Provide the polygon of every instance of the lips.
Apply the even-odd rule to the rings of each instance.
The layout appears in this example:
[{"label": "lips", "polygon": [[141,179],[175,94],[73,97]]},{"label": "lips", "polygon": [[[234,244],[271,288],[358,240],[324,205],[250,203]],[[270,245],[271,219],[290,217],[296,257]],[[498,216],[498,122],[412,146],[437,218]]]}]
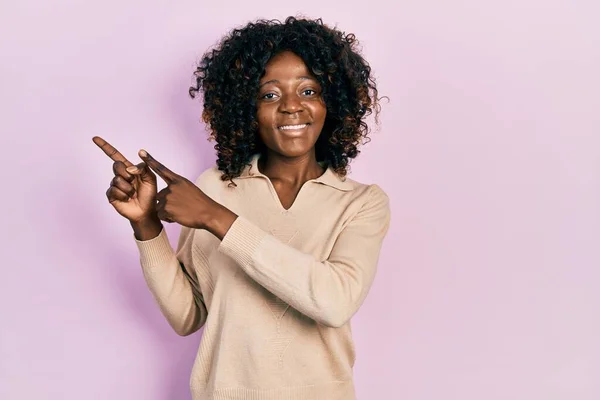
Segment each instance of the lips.
[{"label": "lips", "polygon": [[281,130],[298,130],[306,128],[309,124],[310,125],[309,123],[305,123],[303,124],[290,124],[282,125],[278,126],[278,129]]}]

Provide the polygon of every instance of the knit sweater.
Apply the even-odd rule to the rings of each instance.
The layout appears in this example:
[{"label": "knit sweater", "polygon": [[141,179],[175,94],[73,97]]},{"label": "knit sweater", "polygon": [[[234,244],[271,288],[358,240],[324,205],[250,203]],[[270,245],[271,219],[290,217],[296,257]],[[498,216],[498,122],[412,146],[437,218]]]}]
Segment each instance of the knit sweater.
[{"label": "knit sweater", "polygon": [[283,207],[270,180],[258,170],[258,156],[254,156],[251,163],[235,181],[236,186],[220,179],[221,172],[215,168],[207,169],[195,183],[206,194],[238,215],[222,241],[207,231],[182,227],[176,252],[171,246],[164,229],[154,239],[136,242],[145,279],[162,312],[174,330],[181,335],[188,335],[205,326],[191,375],[190,386],[193,400],[355,400],[352,371],[355,359],[350,320],[363,302],[373,281],[382,243],[389,227],[390,213],[387,195],[376,185],[365,185],[347,178],[342,178],[329,168],[318,178],[306,181],[289,210]]}]

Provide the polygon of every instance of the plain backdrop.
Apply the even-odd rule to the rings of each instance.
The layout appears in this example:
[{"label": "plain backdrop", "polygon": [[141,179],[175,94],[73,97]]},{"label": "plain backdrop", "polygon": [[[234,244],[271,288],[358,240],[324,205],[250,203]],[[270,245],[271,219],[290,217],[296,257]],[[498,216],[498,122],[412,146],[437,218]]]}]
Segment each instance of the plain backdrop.
[{"label": "plain backdrop", "polygon": [[[200,333],[182,339],[169,328],[144,283],[130,226],[107,203],[105,193],[112,176],[111,162],[90,140],[100,134],[134,161],[143,147],[174,171],[193,180],[216,159],[200,119],[201,103],[187,97],[197,59],[229,30],[257,18],[279,18],[300,13],[356,34],[384,96],[380,125],[373,125],[372,140],[351,166],[354,180],[379,184],[390,196],[394,220],[382,251],[377,278],[365,304],[352,321],[358,355],[355,373],[359,400],[596,400],[600,398],[600,67],[600,3],[594,0],[455,0],[252,2],[236,0],[218,2],[139,0],[5,0],[0,3],[0,151],[2,242],[0,278],[0,399],[172,400],[189,399],[188,380]],[[173,245],[177,239],[178,226],[167,227]]]}]

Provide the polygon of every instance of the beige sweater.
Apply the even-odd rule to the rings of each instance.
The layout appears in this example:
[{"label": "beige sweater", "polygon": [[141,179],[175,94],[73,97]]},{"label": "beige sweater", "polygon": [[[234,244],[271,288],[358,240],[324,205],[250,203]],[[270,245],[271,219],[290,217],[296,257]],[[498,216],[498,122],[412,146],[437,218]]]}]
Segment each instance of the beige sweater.
[{"label": "beige sweater", "polygon": [[349,321],[365,299],[374,277],[382,241],[388,229],[390,217],[388,197],[377,185],[362,185],[350,179],[343,180],[329,168],[321,177],[305,183],[289,211],[283,208],[269,179],[258,171],[256,155],[232,188],[220,179],[221,172],[214,168],[203,173],[195,183],[210,197],[227,207],[239,216],[221,242],[207,231],[182,227],[177,252],[171,248],[164,229],[158,237],[145,241],[137,241],[143,270],[148,286],[173,329],[181,335],[187,335],[205,327],[191,376],[190,384],[193,400],[355,400],[352,374],[355,354]]}]

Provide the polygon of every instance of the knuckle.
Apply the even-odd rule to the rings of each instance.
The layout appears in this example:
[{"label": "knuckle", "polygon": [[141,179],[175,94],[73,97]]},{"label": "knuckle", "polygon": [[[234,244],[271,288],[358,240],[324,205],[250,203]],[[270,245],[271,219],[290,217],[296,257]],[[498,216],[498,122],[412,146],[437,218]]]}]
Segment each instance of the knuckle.
[{"label": "knuckle", "polygon": [[119,161],[115,161],[114,163],[113,161],[113,172],[116,174],[118,174],[121,169],[121,166],[123,163]]}]

